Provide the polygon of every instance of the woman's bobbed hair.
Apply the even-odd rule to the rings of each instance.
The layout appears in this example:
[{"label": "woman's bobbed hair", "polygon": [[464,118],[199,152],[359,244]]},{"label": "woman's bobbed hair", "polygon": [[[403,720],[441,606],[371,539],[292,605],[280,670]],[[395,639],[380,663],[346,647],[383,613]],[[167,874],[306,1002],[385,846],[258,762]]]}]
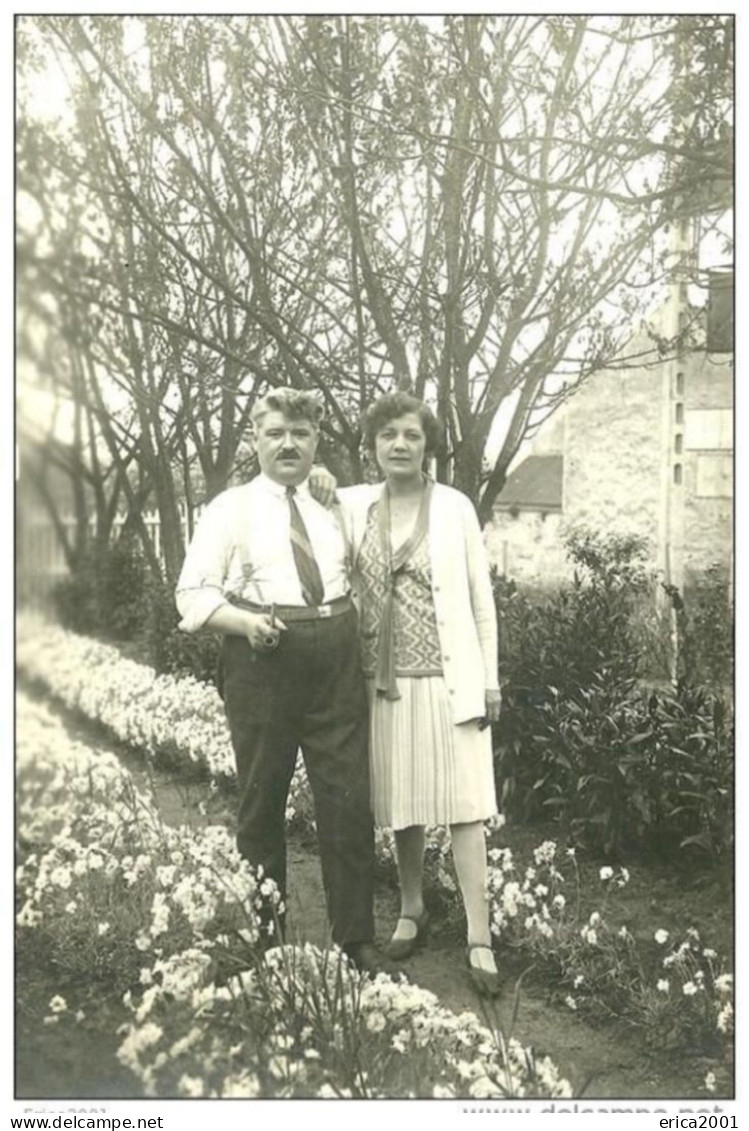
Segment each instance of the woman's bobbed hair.
[{"label": "woman's bobbed hair", "polygon": [[441,442],[442,434],[440,423],[430,408],[422,401],[410,394],[400,390],[380,396],[367,410],[362,421],[363,442],[367,450],[372,454],[375,450],[376,435],[391,421],[409,413],[418,414],[426,441],[426,455],[432,455],[438,448]]}]

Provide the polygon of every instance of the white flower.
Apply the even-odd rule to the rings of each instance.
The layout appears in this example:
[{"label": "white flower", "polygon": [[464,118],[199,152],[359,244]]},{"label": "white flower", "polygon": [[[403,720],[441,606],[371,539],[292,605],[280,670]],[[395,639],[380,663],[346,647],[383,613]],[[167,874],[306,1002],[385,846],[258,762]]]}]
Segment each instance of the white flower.
[{"label": "white flower", "polygon": [[97,933],[99,937],[106,935],[110,929],[110,923],[106,921],[99,923],[97,929]]},{"label": "white flower", "polygon": [[694,996],[697,992],[697,987],[694,982],[688,981],[682,986],[682,991],[685,996]]},{"label": "white flower", "polygon": [[576,989],[583,984],[584,980],[584,976],[582,974],[578,974],[574,979],[573,985]]},{"label": "white flower", "polygon": [[601,916],[597,911],[593,911],[590,916],[589,921],[590,926],[597,926],[601,921]]},{"label": "white flower", "polygon": [[657,990],[664,993],[668,993],[670,988],[670,983],[668,979],[659,979],[657,983]]},{"label": "white flower", "polygon": [[715,1072],[710,1071],[705,1075],[704,1086],[709,1092],[714,1092],[716,1087],[716,1081]]},{"label": "white flower", "polygon": [[566,904],[566,900],[563,894],[558,894],[554,896],[552,901],[552,905],[560,910],[564,908]]},{"label": "white flower", "polygon": [[619,877],[617,881],[618,885],[623,886],[629,882],[630,878],[630,874],[627,868],[621,867]]},{"label": "white flower", "polygon": [[565,1003],[569,1008],[573,1010],[577,1010],[577,1004],[575,998],[571,995],[567,995],[565,999]]},{"label": "white flower", "polygon": [[569,857],[574,858],[576,854],[576,852],[574,848],[568,848],[566,851],[566,855]]},{"label": "white flower", "polygon": [[721,994],[726,994],[731,992],[733,981],[733,976],[727,973],[719,975],[716,979],[714,984],[716,991]]},{"label": "white flower", "polygon": [[66,1000],[61,995],[56,995],[49,1001],[49,1008],[53,1014],[59,1014],[65,1012],[68,1008]]},{"label": "white flower", "polygon": [[600,869],[599,874],[600,880],[605,881],[611,879],[614,873],[612,868],[609,866],[605,866]]},{"label": "white flower", "polygon": [[553,863],[556,852],[556,843],[548,839],[535,849],[533,854],[536,865]]},{"label": "white flower", "polygon": [[203,1082],[200,1078],[191,1076],[184,1074],[180,1079],[178,1083],[178,1089],[181,1094],[194,1098],[202,1097],[204,1094],[204,1086]]},{"label": "white flower", "polygon": [[717,952],[710,948],[705,948],[703,951],[703,956],[709,959],[717,959]]},{"label": "white flower", "polygon": [[726,1033],[729,1031],[733,1018],[733,1009],[731,1003],[727,1002],[724,1007],[720,1010],[716,1022],[716,1026],[719,1031]]},{"label": "white flower", "polygon": [[81,1009],[76,1012],[75,1017],[76,1022],[82,1022],[85,1018],[85,1012]]},{"label": "white flower", "polygon": [[629,937],[630,933],[624,924],[617,932],[618,937],[625,939]]},{"label": "white flower", "polygon": [[663,929],[657,929],[654,935],[655,942],[659,945],[664,945],[667,941],[669,937],[669,932]]}]

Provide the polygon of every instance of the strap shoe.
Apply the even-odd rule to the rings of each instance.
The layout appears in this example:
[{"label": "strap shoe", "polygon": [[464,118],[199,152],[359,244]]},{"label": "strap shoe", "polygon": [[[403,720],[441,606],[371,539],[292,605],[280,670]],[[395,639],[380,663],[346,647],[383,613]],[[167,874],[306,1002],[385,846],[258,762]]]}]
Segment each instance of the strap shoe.
[{"label": "strap shoe", "polygon": [[[400,916],[396,928],[396,933],[387,946],[387,953],[389,957],[397,961],[401,961],[411,956],[425,944],[429,925],[429,914],[425,908],[417,917],[411,916]],[[402,923],[408,923],[416,927],[412,937],[396,938],[398,927]]]},{"label": "strap shoe", "polygon": [[501,993],[501,983],[500,976],[496,970],[488,970],[474,963],[473,956],[475,951],[487,951],[493,956],[492,948],[488,945],[476,944],[467,946],[466,957],[469,978],[474,989],[481,997],[494,998]]}]

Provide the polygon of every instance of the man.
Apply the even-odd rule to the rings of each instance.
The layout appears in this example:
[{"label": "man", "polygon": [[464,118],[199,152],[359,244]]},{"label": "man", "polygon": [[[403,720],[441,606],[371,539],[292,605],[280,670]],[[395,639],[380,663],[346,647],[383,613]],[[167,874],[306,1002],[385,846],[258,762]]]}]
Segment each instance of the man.
[{"label": "man", "polygon": [[366,694],[360,667],[356,613],[350,598],[344,537],[335,515],[310,497],[307,481],[318,443],[322,406],[308,393],[280,387],[267,393],[254,407],[252,422],[261,474],[247,484],[225,490],[207,506],[189,547],[176,592],[184,631],[206,628],[223,634],[219,684],[224,701],[237,765],[239,792],[237,844],[242,855],[277,882],[283,900],[286,895],[285,806],[298,748],[302,749],[315,806],[324,885],[332,936],[359,969],[373,973],[389,966],[373,944],[373,829],[369,795]]}]

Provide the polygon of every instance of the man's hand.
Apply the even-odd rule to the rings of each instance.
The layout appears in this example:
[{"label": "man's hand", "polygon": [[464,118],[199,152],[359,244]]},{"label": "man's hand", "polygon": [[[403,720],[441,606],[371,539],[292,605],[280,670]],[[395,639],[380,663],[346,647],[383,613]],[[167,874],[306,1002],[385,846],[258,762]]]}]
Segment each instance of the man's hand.
[{"label": "man's hand", "polygon": [[336,501],[336,491],[338,482],[335,476],[325,467],[321,465],[314,465],[310,472],[308,481],[310,492],[314,499],[327,508],[331,507]]},{"label": "man's hand", "polygon": [[269,614],[245,611],[246,625],[245,635],[252,649],[260,652],[274,649],[278,644],[281,632],[286,631],[286,625],[276,617],[272,619]]}]

